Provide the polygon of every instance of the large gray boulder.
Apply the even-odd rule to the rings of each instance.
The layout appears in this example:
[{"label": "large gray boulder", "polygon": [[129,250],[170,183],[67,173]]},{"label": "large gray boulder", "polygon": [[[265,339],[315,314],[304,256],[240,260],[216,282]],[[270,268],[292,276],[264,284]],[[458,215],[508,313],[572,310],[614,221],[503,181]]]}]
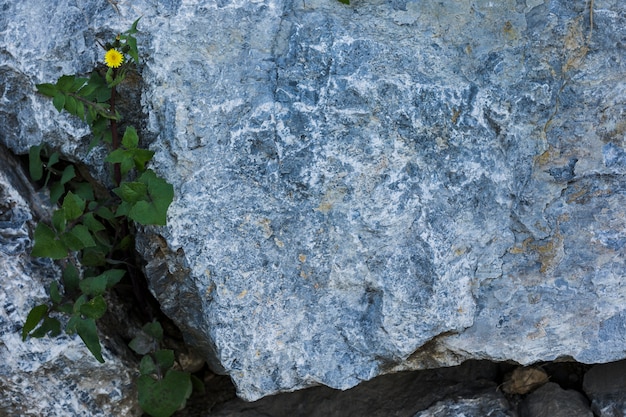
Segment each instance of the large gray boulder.
[{"label": "large gray boulder", "polygon": [[86,71],[101,57],[94,39],[123,30],[140,14],[144,110],[148,121],[143,134],[156,154],[153,168],[175,185],[176,196],[165,228],[145,230],[139,241],[152,289],[166,313],[178,323],[189,342],[202,352],[215,370],[230,374],[244,400],[319,384],[344,389],[393,370],[451,365],[472,357],[528,363],[564,357],[595,364],[624,358],[626,207],[626,141],[624,128],[626,5],[622,0],[354,1],[350,7],[333,0],[181,1],[116,3],[119,14],[107,2],[85,1],[80,8],[63,0],[52,5],[36,0],[13,2],[0,0],[0,70],[7,81],[0,105],[0,140],[18,153],[45,137],[71,155],[87,132],[78,122],[56,116],[49,102],[33,94],[33,83],[50,82],[63,73]]}]

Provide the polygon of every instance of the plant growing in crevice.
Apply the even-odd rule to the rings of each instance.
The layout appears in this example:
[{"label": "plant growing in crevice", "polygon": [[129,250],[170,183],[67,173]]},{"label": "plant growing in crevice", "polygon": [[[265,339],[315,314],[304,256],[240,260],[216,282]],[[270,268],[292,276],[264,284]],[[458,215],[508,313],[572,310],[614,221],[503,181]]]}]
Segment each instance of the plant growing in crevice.
[{"label": "plant growing in crevice", "polygon": [[[107,311],[106,292],[112,289],[127,275],[132,278],[136,275],[133,268],[135,225],[166,225],[167,211],[173,199],[173,187],[148,167],[154,153],[140,147],[138,134],[134,127],[127,125],[121,138],[118,132],[122,117],[116,106],[117,87],[139,61],[136,38],[138,19],[128,31],[117,35],[113,41],[104,45],[106,72],[94,70],[88,78],[65,74],[55,83],[37,84],[38,91],[51,98],[54,106],[60,113],[64,110],[86,122],[90,126],[93,137],[89,149],[102,144],[110,151],[104,160],[112,175],[113,188],[109,189],[95,181],[83,167],[60,159],[60,155],[44,144],[32,147],[29,154],[29,168],[31,177],[49,188],[51,202],[58,205],[49,222],[39,222],[34,232],[33,257],[45,257],[57,261],[63,270],[61,283],[54,281],[49,286],[50,301],[36,306],[29,312],[22,330],[22,338],[56,336],[64,330],[68,334],[78,334],[98,362],[104,362],[96,323]],[[174,369],[175,351],[160,348],[164,333],[159,323],[152,320],[129,345],[138,353],[144,355],[137,384],[140,406],[154,417],[169,416],[184,405],[191,392],[192,378],[189,373]]]}]

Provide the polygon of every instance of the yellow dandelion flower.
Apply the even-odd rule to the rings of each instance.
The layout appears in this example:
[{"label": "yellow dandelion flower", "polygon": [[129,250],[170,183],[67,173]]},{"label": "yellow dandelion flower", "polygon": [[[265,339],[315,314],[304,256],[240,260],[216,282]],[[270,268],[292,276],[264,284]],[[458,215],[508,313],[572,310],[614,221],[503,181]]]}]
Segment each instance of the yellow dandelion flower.
[{"label": "yellow dandelion flower", "polygon": [[118,68],[123,62],[124,58],[122,54],[118,50],[114,49],[109,49],[106,53],[104,59],[105,62],[108,67],[113,68]]}]

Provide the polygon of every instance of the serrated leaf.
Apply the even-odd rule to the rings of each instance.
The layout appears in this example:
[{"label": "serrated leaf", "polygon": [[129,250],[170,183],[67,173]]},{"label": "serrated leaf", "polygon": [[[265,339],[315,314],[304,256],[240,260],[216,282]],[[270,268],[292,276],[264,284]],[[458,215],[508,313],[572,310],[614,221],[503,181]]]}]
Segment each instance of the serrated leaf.
[{"label": "serrated leaf", "polygon": [[85,303],[80,307],[80,313],[89,318],[96,320],[102,317],[107,310],[107,306],[106,302],[102,296],[97,296]]},{"label": "serrated leaf", "polygon": [[59,304],[61,302],[62,298],[59,289],[58,284],[56,281],[52,281],[50,285],[50,298],[55,304]]},{"label": "serrated leaf", "polygon": [[62,206],[64,210],[66,220],[70,221],[76,219],[82,215],[84,211],[86,202],[82,198],[75,194],[70,191],[64,198]]},{"label": "serrated leaf", "polygon": [[68,262],[62,274],[63,283],[66,293],[71,294],[75,292],[79,289],[79,283],[80,279],[78,271],[72,262]]},{"label": "serrated leaf", "polygon": [[40,84],[36,84],[37,91],[49,97],[54,97],[54,96],[58,91],[58,90],[55,85],[48,83],[44,83]]},{"label": "serrated leaf", "polygon": [[139,367],[140,374],[143,375],[149,375],[154,374],[157,372],[157,368],[151,356],[143,354],[146,355],[142,357]]},{"label": "serrated leaf", "polygon": [[36,146],[32,146],[29,151],[29,170],[30,176],[33,181],[38,181],[42,178],[43,174],[43,163],[41,159],[41,151],[44,146],[43,142],[42,144]]},{"label": "serrated leaf", "polygon": [[22,340],[25,341],[28,335],[39,323],[43,318],[48,311],[48,305],[42,304],[32,308],[28,315],[25,323],[22,330]]},{"label": "serrated leaf", "polygon": [[99,340],[96,324],[94,319],[89,318],[80,320],[77,323],[76,328],[77,332],[89,350],[97,360],[101,363],[105,362],[101,354],[102,349]]},{"label": "serrated leaf", "polygon": [[57,240],[56,233],[48,226],[39,222],[34,233],[35,242],[30,256],[37,257],[45,257],[53,259],[62,259],[68,256],[68,248],[59,240]]},{"label": "serrated leaf", "polygon": [[154,338],[158,341],[162,341],[163,339],[163,329],[161,325],[158,321],[155,321],[148,323],[143,326],[142,329],[146,334]]},{"label": "serrated leaf", "polygon": [[189,373],[172,370],[169,370],[163,379],[157,381],[151,377],[146,375],[141,375],[137,382],[138,396],[140,407],[147,413],[154,417],[169,417],[180,408],[182,408],[191,394],[193,388]]},{"label": "serrated leaf", "polygon": [[44,337],[49,333],[51,337],[55,337],[59,335],[61,331],[60,324],[59,320],[46,316],[43,320],[41,324],[36,330],[31,333],[31,337],[40,338]]},{"label": "serrated leaf", "polygon": [[53,104],[56,109],[60,112],[62,111],[65,105],[66,95],[60,92],[58,94],[57,92],[53,98]]}]

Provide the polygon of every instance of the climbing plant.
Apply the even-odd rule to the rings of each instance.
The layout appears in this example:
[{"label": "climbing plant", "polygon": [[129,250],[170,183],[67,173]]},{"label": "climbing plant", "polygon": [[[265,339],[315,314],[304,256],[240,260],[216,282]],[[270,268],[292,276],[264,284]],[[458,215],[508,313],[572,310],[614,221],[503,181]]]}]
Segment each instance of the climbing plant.
[{"label": "climbing plant", "polygon": [[[96,323],[107,311],[106,292],[112,289],[128,274],[134,246],[135,225],[166,225],[168,207],[174,197],[173,186],[150,169],[153,152],[141,147],[137,131],[133,126],[127,125],[122,136],[117,131],[123,119],[116,105],[117,88],[136,67],[139,57],[136,38],[138,18],[127,31],[119,34],[110,42],[104,44],[104,68],[97,68],[87,77],[64,75],[54,83],[37,84],[38,92],[51,98],[53,106],[60,112],[66,111],[90,125],[93,138],[89,150],[98,145],[104,145],[109,152],[103,161],[111,174],[113,186],[108,188],[98,183],[81,167],[60,158],[60,154],[44,144],[32,147],[29,154],[29,167],[31,178],[49,188],[51,202],[57,205],[50,219],[39,222],[35,229],[31,256],[49,258],[56,261],[63,269],[61,282],[52,281],[49,288],[49,301],[33,307],[27,316],[22,331],[22,338],[56,336],[62,333],[77,334],[97,361],[104,362]],[[142,356],[137,383],[139,404],[145,412],[156,417],[167,417],[183,406],[191,393],[194,380],[190,374],[176,369],[175,351],[161,348],[164,331],[158,321],[152,321],[129,343],[132,349]]]}]

